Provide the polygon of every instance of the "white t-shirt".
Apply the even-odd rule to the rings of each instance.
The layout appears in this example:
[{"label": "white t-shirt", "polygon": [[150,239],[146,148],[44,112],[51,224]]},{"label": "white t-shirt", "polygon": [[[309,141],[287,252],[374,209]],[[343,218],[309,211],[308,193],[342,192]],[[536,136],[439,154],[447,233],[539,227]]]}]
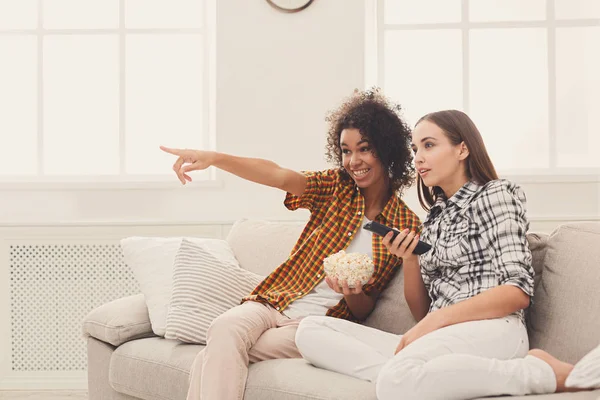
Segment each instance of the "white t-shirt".
[{"label": "white t-shirt", "polygon": [[[307,295],[292,302],[282,313],[292,319],[300,318],[308,316],[324,316],[330,307],[335,307],[343,297],[343,295],[332,290],[327,284],[324,279]],[[355,234],[346,251],[347,253],[351,253],[355,252],[365,254],[372,258],[372,233],[361,228]],[[364,216],[362,226],[371,221]]]}]

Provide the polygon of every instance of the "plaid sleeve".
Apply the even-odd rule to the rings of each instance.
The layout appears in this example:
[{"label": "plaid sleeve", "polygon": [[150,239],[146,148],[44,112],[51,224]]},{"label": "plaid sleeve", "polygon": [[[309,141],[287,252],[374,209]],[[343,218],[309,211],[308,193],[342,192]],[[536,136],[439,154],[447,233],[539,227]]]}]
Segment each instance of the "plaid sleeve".
[{"label": "plaid sleeve", "polygon": [[329,204],[331,197],[332,197],[340,179],[340,175],[338,170],[331,169],[324,171],[301,171],[307,178],[306,188],[304,192],[301,196],[297,196],[288,192],[284,201],[284,205],[290,210],[296,210],[300,208],[308,209],[311,212],[320,208],[325,205]]},{"label": "plaid sleeve", "polygon": [[417,233],[417,234],[421,234],[422,228],[422,224],[420,218],[407,206],[403,204],[404,208],[403,213],[403,218],[406,222],[402,225],[406,228]]},{"label": "plaid sleeve", "polygon": [[525,206],[526,202],[525,194],[520,187],[507,181],[496,181],[488,190],[484,198],[485,206],[482,211],[486,216],[484,225],[488,234],[490,247],[494,252],[497,265],[498,281],[500,285],[512,285],[518,287],[528,295],[533,297],[534,279],[534,271],[532,265],[532,256],[528,244],[526,236],[528,225]]}]

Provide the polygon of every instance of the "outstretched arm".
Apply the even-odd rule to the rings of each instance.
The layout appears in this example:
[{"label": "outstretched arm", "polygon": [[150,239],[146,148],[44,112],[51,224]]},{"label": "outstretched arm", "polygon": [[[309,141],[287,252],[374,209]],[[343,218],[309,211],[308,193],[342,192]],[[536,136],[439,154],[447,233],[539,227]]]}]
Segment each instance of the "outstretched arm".
[{"label": "outstretched arm", "polygon": [[180,149],[174,149],[162,146],[162,150],[178,157],[172,168],[183,185],[192,180],[188,173],[192,171],[205,169],[212,166],[231,173],[244,179],[264,185],[274,187],[299,196],[303,195],[306,185],[307,178],[299,172],[284,168],[271,161],[262,159],[239,157],[227,154],[211,151]]}]

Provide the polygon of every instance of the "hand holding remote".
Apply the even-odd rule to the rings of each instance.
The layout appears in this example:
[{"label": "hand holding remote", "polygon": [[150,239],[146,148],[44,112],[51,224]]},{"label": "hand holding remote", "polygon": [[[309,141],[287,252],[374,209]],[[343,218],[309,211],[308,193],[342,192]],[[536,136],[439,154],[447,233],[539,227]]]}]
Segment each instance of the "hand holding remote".
[{"label": "hand holding remote", "polygon": [[383,237],[382,242],[390,253],[404,260],[418,257],[414,252],[419,242],[419,235],[406,229],[396,234],[392,231],[391,231]]},{"label": "hand holding remote", "polygon": [[[381,236],[384,238],[382,242],[391,253],[399,257],[406,258],[413,254],[420,255],[430,250],[432,246],[427,243],[418,240],[418,234],[416,238],[414,231],[410,237],[408,228],[401,232],[379,223],[375,221],[369,221],[363,228]],[[410,247],[411,251],[405,255],[404,255]]]}]

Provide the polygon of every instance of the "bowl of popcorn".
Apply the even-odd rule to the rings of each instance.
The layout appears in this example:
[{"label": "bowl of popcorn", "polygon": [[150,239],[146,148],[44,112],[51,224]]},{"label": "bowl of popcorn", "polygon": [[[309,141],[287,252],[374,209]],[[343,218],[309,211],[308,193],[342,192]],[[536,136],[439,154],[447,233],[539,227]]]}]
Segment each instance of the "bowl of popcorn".
[{"label": "bowl of popcorn", "polygon": [[368,255],[360,253],[347,253],[343,250],[340,251],[325,258],[323,262],[324,266],[324,271],[327,276],[331,278],[336,278],[340,281],[347,281],[349,288],[355,288],[357,280],[361,282],[361,285],[365,285],[371,278],[374,272],[374,265],[372,260]]}]

